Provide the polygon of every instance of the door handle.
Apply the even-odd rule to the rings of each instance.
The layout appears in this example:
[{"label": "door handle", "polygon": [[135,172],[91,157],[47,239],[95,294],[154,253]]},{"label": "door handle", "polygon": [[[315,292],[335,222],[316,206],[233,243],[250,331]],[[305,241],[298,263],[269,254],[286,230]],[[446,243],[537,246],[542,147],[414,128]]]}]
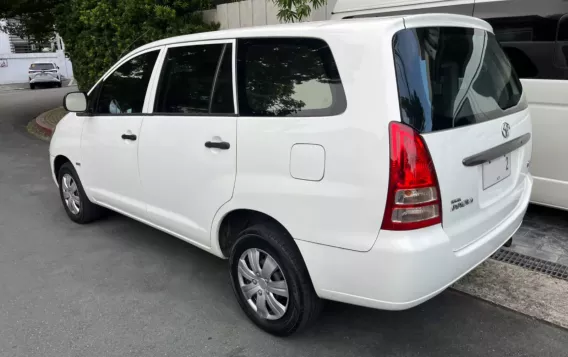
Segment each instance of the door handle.
[{"label": "door handle", "polygon": [[230,143],[226,142],[214,142],[208,141],[205,143],[205,147],[210,148],[215,148],[223,150],[228,150],[230,147]]},{"label": "door handle", "polygon": [[120,137],[122,137],[122,139],[126,140],[130,140],[135,141],[137,138],[137,136],[133,134],[124,134]]}]

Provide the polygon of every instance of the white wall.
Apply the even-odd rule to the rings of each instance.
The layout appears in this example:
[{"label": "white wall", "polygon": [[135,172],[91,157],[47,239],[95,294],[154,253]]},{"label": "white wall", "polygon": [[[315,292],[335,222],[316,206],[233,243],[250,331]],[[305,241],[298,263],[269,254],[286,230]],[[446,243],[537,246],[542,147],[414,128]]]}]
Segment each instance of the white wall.
[{"label": "white wall", "polygon": [[[60,67],[60,72],[64,77],[69,78],[73,77],[73,71],[71,62],[64,55],[64,47],[55,52],[45,52],[18,54],[11,53],[10,38],[8,34],[0,31],[0,59],[2,63],[7,63],[8,67],[0,67],[0,84],[19,83],[24,83],[28,81],[28,70],[31,63],[39,61],[54,62]],[[5,21],[0,21],[0,25],[5,24]],[[59,42],[57,46],[59,47]]]},{"label": "white wall", "polygon": [[[225,29],[254,26],[275,24],[282,23],[278,20],[277,15],[279,10],[272,0],[247,0],[243,1],[218,5],[215,10],[209,10],[204,13],[204,18],[208,21],[219,22],[221,29]],[[326,20],[331,18],[331,13],[337,1],[338,0],[328,0],[327,5],[312,11],[310,17],[302,21],[319,21]]]},{"label": "white wall", "polygon": [[[10,44],[9,35],[3,32],[0,32],[0,55],[7,53],[11,53],[11,49]],[[5,21],[0,21],[0,25],[5,25]]]},{"label": "white wall", "polygon": [[24,83],[28,81],[28,70],[31,63],[40,61],[55,62],[60,68],[60,73],[67,78],[73,77],[72,66],[68,59],[66,59],[62,51],[58,51],[56,52],[35,53],[21,54],[14,54],[10,53],[6,54],[0,54],[0,59],[6,59],[8,63],[8,67],[0,67],[0,84],[19,83]]}]

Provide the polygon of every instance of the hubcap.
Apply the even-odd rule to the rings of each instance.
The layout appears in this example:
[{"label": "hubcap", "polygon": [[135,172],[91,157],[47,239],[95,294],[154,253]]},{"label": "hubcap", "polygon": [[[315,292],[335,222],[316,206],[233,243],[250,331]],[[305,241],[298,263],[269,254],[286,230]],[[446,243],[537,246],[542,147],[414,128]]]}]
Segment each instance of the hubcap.
[{"label": "hubcap", "polygon": [[80,212],[81,205],[80,198],[76,182],[75,181],[72,176],[68,174],[64,174],[62,178],[61,186],[64,200],[66,205],[70,211],[72,213],[76,215]]},{"label": "hubcap", "polygon": [[267,253],[261,249],[251,248],[242,253],[238,263],[238,278],[240,287],[243,294],[248,303],[255,312],[261,317],[270,320],[276,320],[282,317],[285,313],[288,307],[289,299],[287,282],[281,269],[274,259]]}]

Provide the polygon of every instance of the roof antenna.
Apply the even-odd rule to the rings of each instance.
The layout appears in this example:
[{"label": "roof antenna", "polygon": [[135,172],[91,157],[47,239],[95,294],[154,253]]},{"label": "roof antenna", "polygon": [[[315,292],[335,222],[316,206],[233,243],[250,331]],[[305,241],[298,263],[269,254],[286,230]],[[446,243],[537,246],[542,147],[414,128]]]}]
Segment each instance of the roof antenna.
[{"label": "roof antenna", "polygon": [[146,31],[131,42],[120,55],[118,59],[119,60],[120,60],[129,48],[137,41],[145,35],[150,31],[150,29],[146,30]]}]

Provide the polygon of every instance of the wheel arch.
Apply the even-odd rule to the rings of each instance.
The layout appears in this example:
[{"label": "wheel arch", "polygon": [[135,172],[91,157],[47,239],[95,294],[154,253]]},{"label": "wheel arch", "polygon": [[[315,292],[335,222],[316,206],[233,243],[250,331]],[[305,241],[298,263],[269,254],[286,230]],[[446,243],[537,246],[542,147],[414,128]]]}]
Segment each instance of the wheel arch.
[{"label": "wheel arch", "polygon": [[58,174],[61,167],[67,162],[71,162],[71,160],[67,157],[63,155],[57,155],[54,160],[53,169],[55,177],[58,178]]},{"label": "wheel arch", "polygon": [[237,238],[239,233],[246,228],[259,223],[270,223],[277,226],[287,233],[291,241],[295,244],[293,237],[283,224],[271,215],[257,210],[245,208],[236,208],[227,211],[218,219],[216,227],[213,231],[215,234],[212,240],[212,247],[216,254],[225,258],[230,255],[230,250]]}]

